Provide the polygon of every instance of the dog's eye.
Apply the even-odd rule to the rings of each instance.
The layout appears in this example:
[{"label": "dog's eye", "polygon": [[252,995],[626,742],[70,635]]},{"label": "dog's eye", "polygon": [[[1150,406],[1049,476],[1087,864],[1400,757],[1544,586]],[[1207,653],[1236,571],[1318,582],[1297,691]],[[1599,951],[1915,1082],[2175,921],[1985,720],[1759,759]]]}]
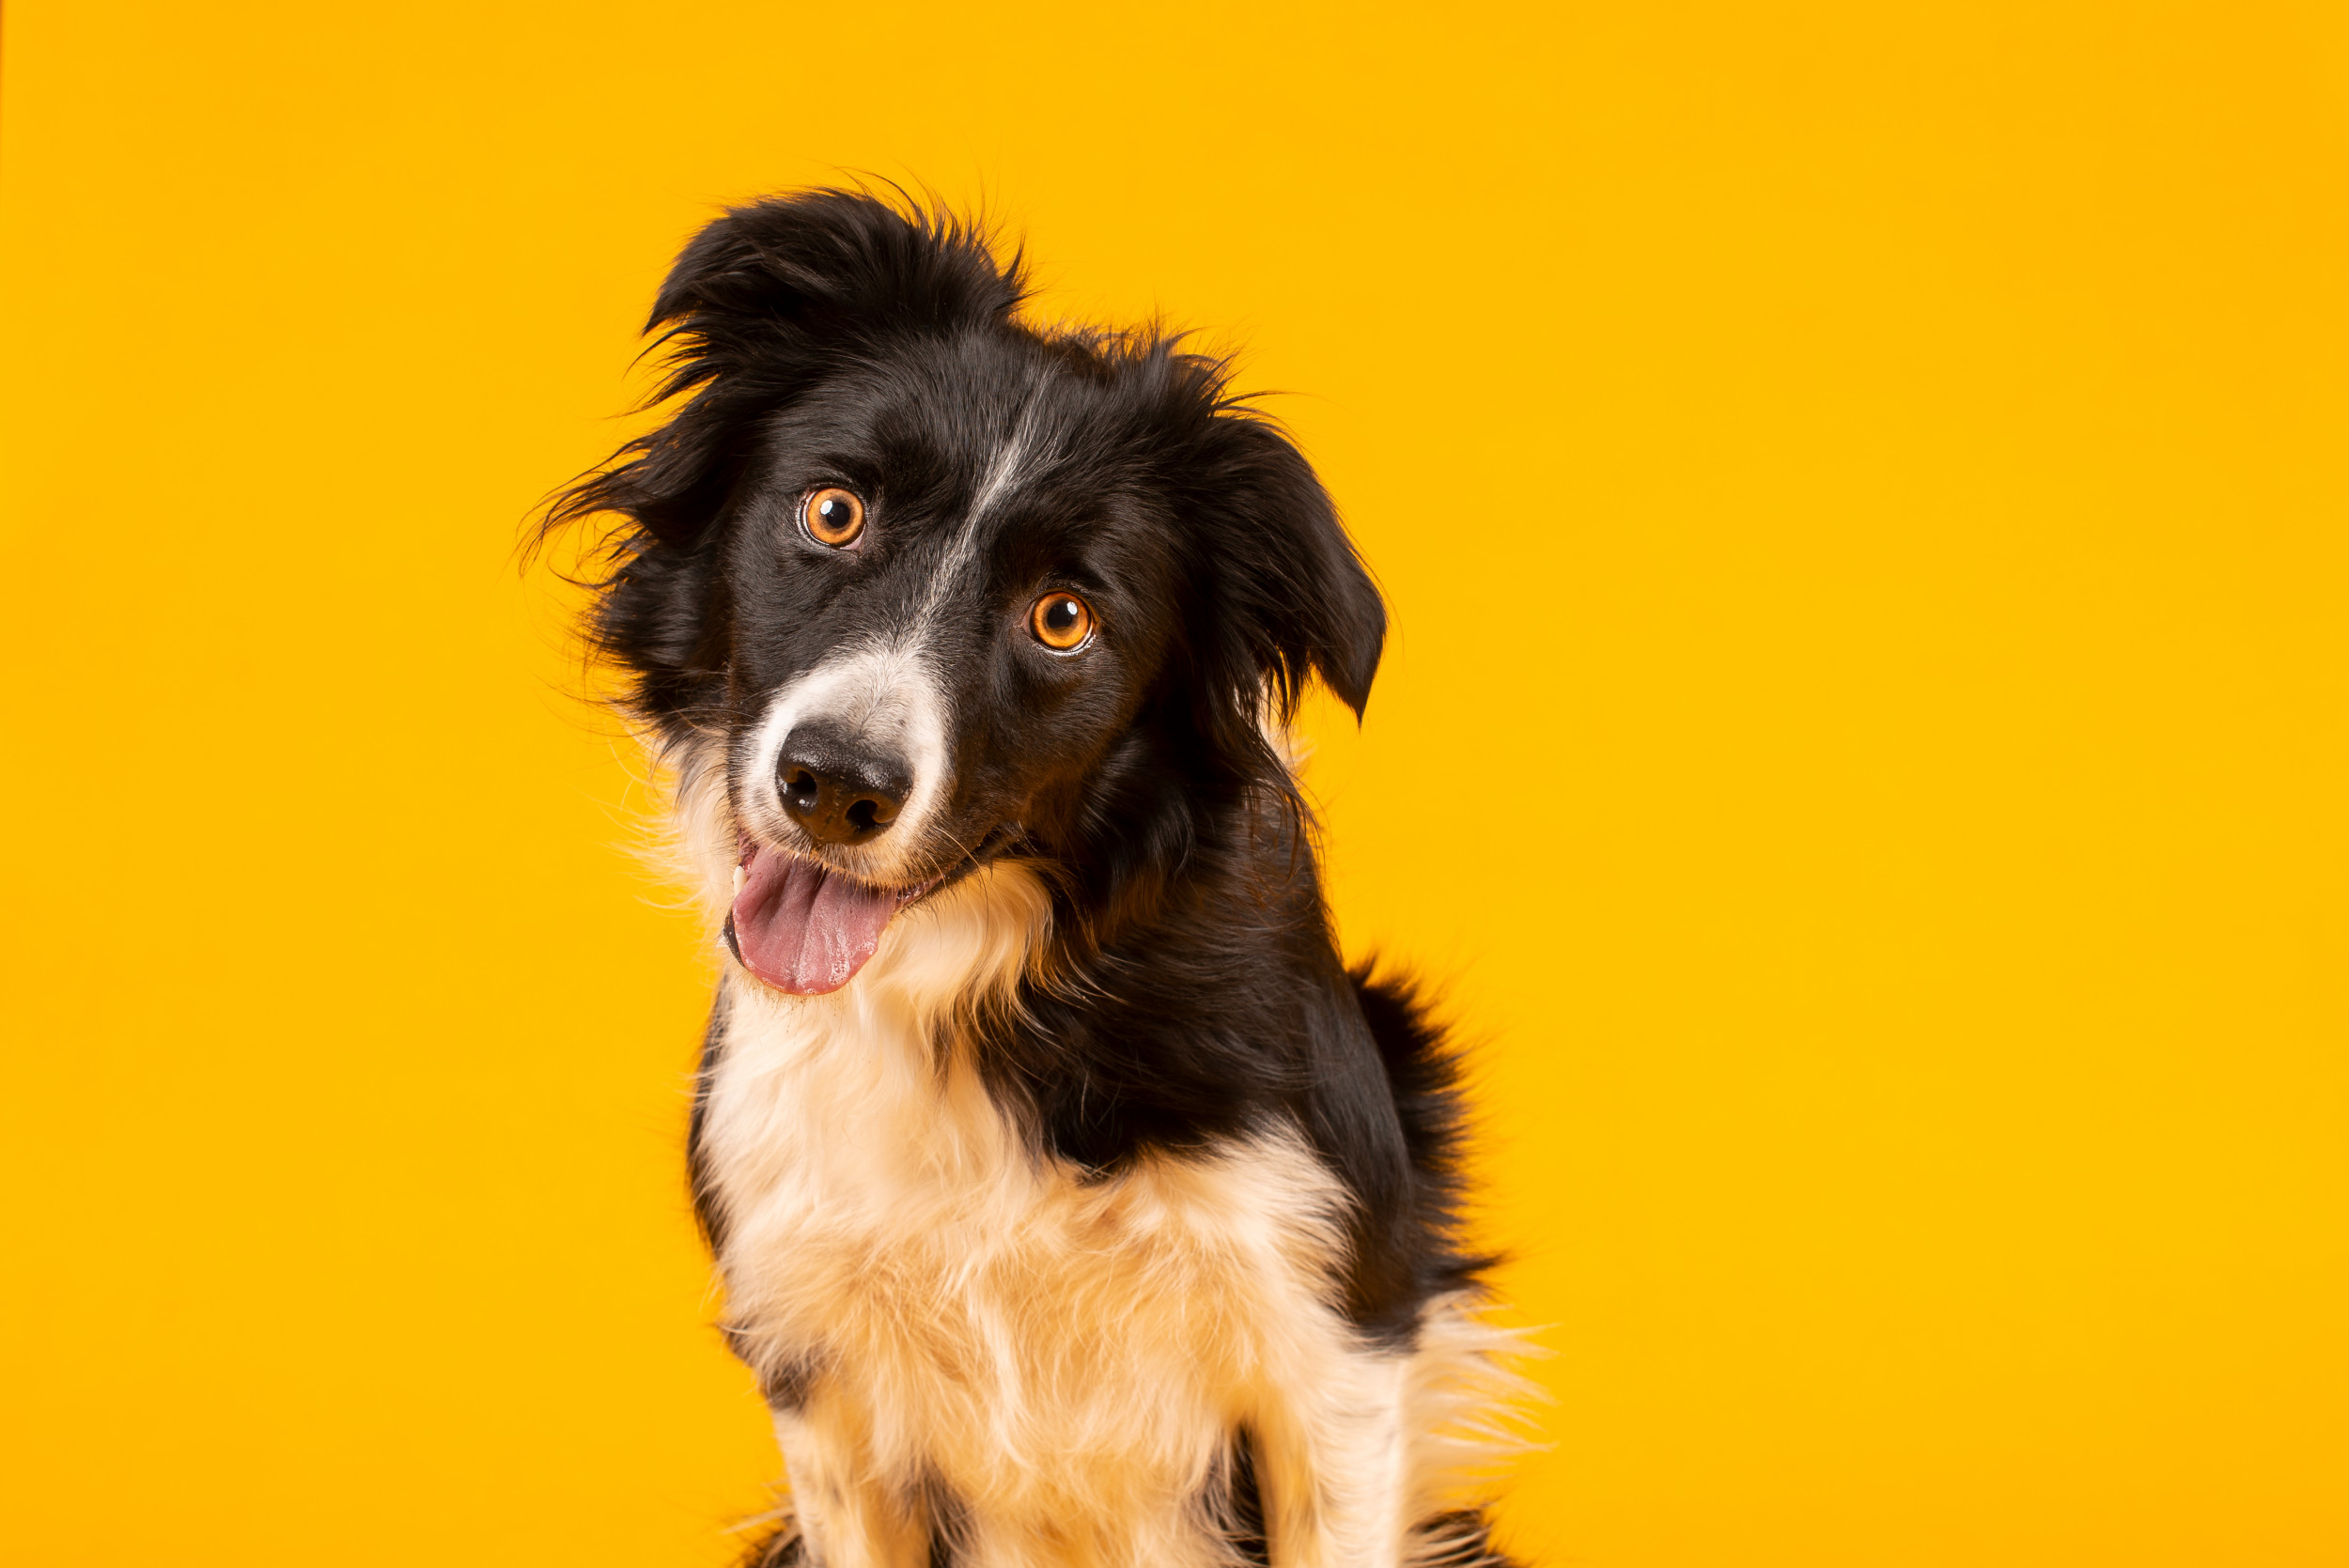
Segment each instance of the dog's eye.
[{"label": "dog's eye", "polygon": [[1075,652],[1091,640],[1095,628],[1095,617],[1086,602],[1067,593],[1052,593],[1036,600],[1029,616],[1030,629],[1036,640],[1048,648],[1061,653]]},{"label": "dog's eye", "polygon": [[860,499],[846,489],[826,488],[808,496],[803,508],[803,522],[809,536],[818,542],[833,548],[842,548],[853,542],[862,532],[864,522],[864,507]]}]

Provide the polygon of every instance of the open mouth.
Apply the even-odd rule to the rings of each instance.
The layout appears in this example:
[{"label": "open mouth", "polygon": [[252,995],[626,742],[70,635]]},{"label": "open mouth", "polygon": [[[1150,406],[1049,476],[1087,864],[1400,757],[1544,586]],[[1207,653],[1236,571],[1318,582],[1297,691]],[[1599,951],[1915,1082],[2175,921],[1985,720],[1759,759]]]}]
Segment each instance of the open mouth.
[{"label": "open mouth", "polygon": [[736,958],[760,981],[793,995],[821,995],[844,986],[872,956],[888,923],[896,913],[977,867],[1005,838],[999,831],[950,870],[919,883],[894,888],[872,886],[800,855],[773,848],[743,834],[744,850],[736,871],[736,893],[723,933]]}]

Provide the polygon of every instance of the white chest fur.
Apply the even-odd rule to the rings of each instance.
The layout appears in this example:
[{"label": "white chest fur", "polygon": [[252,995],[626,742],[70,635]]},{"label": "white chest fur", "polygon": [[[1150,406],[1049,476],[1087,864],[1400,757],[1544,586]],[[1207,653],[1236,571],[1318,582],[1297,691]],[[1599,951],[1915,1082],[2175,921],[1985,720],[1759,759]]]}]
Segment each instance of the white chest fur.
[{"label": "white chest fur", "polygon": [[721,1261],[737,1346],[780,1394],[776,1417],[799,1520],[817,1559],[837,1568],[927,1562],[934,1530],[952,1537],[955,1560],[989,1568],[1070,1563],[1204,1567],[1228,1560],[1210,1484],[1237,1427],[1254,1432],[1277,1560],[1299,1564],[1393,1564],[1434,1482],[1426,1421],[1444,1372],[1428,1358],[1365,1347],[1327,1302],[1345,1194],[1296,1136],[1276,1133],[1194,1155],[1153,1157],[1099,1182],[1028,1146],[951,1042],[957,1005],[1017,974],[1044,917],[1041,891],[1018,870],[992,870],[899,919],[857,983],[826,998],[785,998],[734,976],[723,1048],[708,1087],[701,1157],[725,1231]]}]

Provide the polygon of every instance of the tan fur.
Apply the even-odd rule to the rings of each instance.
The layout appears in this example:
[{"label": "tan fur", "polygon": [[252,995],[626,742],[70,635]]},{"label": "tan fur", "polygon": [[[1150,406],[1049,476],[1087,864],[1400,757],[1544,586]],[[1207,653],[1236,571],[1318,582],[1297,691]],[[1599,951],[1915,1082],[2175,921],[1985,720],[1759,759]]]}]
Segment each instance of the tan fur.
[{"label": "tan fur", "polygon": [[[1222,1529],[1204,1512],[1233,1430],[1253,1429],[1274,1562],[1285,1568],[1400,1568],[1412,1522],[1459,1501],[1489,1443],[1477,1427],[1500,1341],[1455,1300],[1435,1304],[1412,1354],[1365,1346],[1329,1303],[1346,1195],[1296,1134],[1279,1133],[1198,1154],[1153,1156],[1101,1182],[1030,1148],[986,1092],[962,1041],[973,1008],[1004,1000],[1047,934],[1050,905],[1033,872],[999,862],[899,915],[855,982],[828,997],[786,997],[729,968],[723,1048],[708,1084],[703,1155],[723,1219],[726,1319],[737,1348],[773,1390],[798,1528],[827,1568],[922,1568],[933,1525],[956,1531],[956,1561],[980,1568],[1216,1568],[1230,1559]],[[705,896],[722,910],[734,853],[731,822],[714,759],[680,758],[679,829]]]}]

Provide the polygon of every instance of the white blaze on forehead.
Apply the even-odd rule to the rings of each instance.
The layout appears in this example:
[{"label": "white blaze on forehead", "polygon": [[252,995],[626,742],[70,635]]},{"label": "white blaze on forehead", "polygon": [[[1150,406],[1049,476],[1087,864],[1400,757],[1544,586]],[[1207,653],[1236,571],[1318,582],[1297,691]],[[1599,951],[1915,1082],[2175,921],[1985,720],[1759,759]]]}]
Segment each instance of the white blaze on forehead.
[{"label": "white blaze on forehead", "polygon": [[979,529],[989,511],[1041,462],[1050,459],[1050,452],[1037,454],[1032,462],[1030,420],[1024,414],[991,457],[961,524],[940,559],[911,629],[917,638],[924,637],[956,582],[975,558]]},{"label": "white blaze on forehead", "polygon": [[1024,416],[1012,433],[995,451],[971,507],[971,520],[975,522],[1009,489],[1019,473],[1028,437],[1028,426]]}]

